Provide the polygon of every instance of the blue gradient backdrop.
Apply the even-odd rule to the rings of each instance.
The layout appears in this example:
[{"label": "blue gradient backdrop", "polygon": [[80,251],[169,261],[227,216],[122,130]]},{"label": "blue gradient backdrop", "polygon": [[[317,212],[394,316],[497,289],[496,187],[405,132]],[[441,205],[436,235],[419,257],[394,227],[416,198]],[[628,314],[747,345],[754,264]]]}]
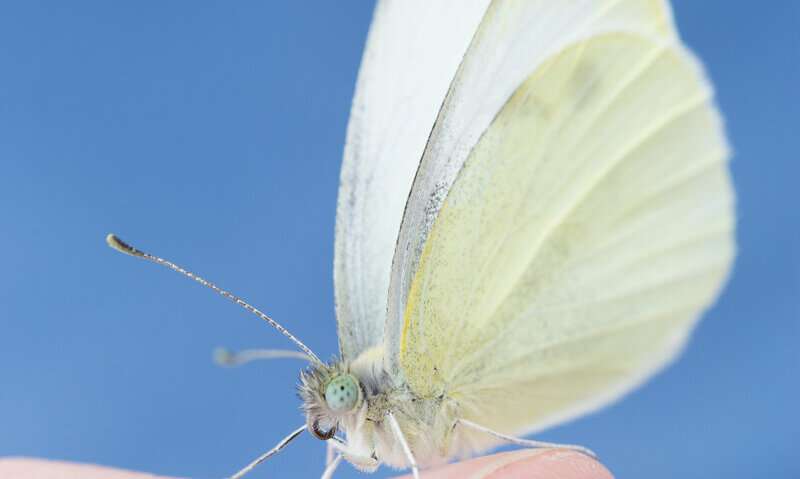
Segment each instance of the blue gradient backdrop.
[{"label": "blue gradient backdrop", "polygon": [[[338,174],[351,97],[372,8],[371,2],[201,2],[11,1],[0,4],[0,367],[0,455],[31,455],[100,463],[167,474],[209,478],[229,474],[303,422],[294,388],[300,363],[288,360],[224,370],[211,364],[212,347],[285,347],[288,343],[274,331],[221,298],[175,274],[112,252],[102,242],[109,230],[190,267],[256,303],[286,325],[324,358],[337,353],[332,284],[332,249]],[[595,448],[619,478],[757,477],[800,478],[797,455],[800,353],[798,167],[800,8],[793,0],[760,3],[680,0],[675,5],[678,23],[688,44],[702,57],[715,83],[736,152],[733,170],[739,197],[739,256],[733,278],[721,300],[699,327],[683,359],[635,393],[606,410],[541,434],[542,440],[580,442]],[[317,477],[322,468],[324,445],[304,436],[252,477]],[[358,476],[351,466],[342,466],[340,478]]]}]

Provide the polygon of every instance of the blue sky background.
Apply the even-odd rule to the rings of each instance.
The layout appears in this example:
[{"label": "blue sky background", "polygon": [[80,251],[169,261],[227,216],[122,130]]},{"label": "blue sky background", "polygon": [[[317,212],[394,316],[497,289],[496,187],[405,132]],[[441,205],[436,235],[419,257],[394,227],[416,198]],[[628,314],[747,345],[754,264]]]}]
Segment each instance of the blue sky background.
[{"label": "blue sky background", "polygon": [[[29,455],[94,462],[160,473],[206,478],[228,475],[302,423],[294,388],[300,363],[288,360],[224,370],[211,364],[212,347],[283,347],[289,344],[275,332],[226,301],[172,273],[110,251],[102,239],[110,231],[194,269],[269,311],[325,358],[337,352],[332,284],[333,225],[341,154],[353,88],[372,9],[372,2],[158,1],[131,2],[11,0],[0,4],[0,318],[0,455]],[[540,439],[583,443],[595,449],[618,477],[678,478],[697,477],[798,477],[800,334],[800,214],[798,210],[800,86],[800,6],[791,0],[758,4],[726,0],[679,0],[675,6],[679,26],[688,44],[702,57],[716,86],[735,150],[733,169],[739,200],[739,256],[732,281],[720,301],[701,324],[682,360],[633,394],[605,411],[543,433]],[[252,475],[256,477],[316,477],[321,471],[325,447],[306,436]],[[351,467],[342,466],[340,478],[359,477]]]}]

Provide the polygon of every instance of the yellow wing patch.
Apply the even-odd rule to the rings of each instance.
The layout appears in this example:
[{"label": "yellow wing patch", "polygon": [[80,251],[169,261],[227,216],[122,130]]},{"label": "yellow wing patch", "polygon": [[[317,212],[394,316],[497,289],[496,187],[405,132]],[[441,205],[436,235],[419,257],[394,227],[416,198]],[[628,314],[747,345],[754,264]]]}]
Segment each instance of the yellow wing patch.
[{"label": "yellow wing patch", "polygon": [[676,354],[696,320],[717,294],[733,258],[733,197],[726,165],[728,150],[719,118],[711,102],[712,93],[693,59],[679,45],[629,33],[608,33],[569,46],[541,65],[514,93],[472,151],[441,208],[426,243],[409,291],[402,332],[400,360],[405,379],[418,395],[431,396],[444,393],[459,402],[463,416],[504,432],[517,433],[538,428],[600,406],[626,391]]}]

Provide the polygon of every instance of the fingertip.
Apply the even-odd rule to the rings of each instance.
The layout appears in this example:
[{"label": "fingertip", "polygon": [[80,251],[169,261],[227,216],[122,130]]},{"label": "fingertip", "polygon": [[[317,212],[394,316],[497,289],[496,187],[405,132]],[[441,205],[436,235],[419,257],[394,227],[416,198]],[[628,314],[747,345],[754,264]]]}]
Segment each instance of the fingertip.
[{"label": "fingertip", "polygon": [[23,457],[1,457],[0,462],[0,478],[31,479],[48,479],[52,478],[67,479],[168,479],[163,477],[149,474],[117,469],[101,466],[60,461],[38,459]]},{"label": "fingertip", "polygon": [[613,479],[613,475],[601,463],[587,455],[573,451],[554,449],[536,451],[528,455],[523,455],[521,451],[513,453],[517,455],[513,460],[500,464],[494,469],[478,476],[482,479],[551,479],[555,478],[562,479]]},{"label": "fingertip", "polygon": [[[453,479],[457,478],[484,479],[613,479],[613,475],[598,461],[578,452],[558,449],[543,449],[539,450],[522,450],[502,453],[481,457],[431,470],[426,470],[423,476],[427,479]],[[403,475],[404,479],[411,477]]]}]

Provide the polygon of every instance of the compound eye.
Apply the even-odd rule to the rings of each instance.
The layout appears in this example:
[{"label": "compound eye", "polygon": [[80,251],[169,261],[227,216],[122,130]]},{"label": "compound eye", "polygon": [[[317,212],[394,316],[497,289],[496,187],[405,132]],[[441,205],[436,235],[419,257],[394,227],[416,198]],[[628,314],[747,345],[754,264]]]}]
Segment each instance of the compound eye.
[{"label": "compound eye", "polygon": [[339,413],[347,412],[353,409],[357,403],[359,390],[357,382],[355,378],[348,374],[343,374],[332,379],[326,387],[325,397],[328,407],[333,411]]}]

